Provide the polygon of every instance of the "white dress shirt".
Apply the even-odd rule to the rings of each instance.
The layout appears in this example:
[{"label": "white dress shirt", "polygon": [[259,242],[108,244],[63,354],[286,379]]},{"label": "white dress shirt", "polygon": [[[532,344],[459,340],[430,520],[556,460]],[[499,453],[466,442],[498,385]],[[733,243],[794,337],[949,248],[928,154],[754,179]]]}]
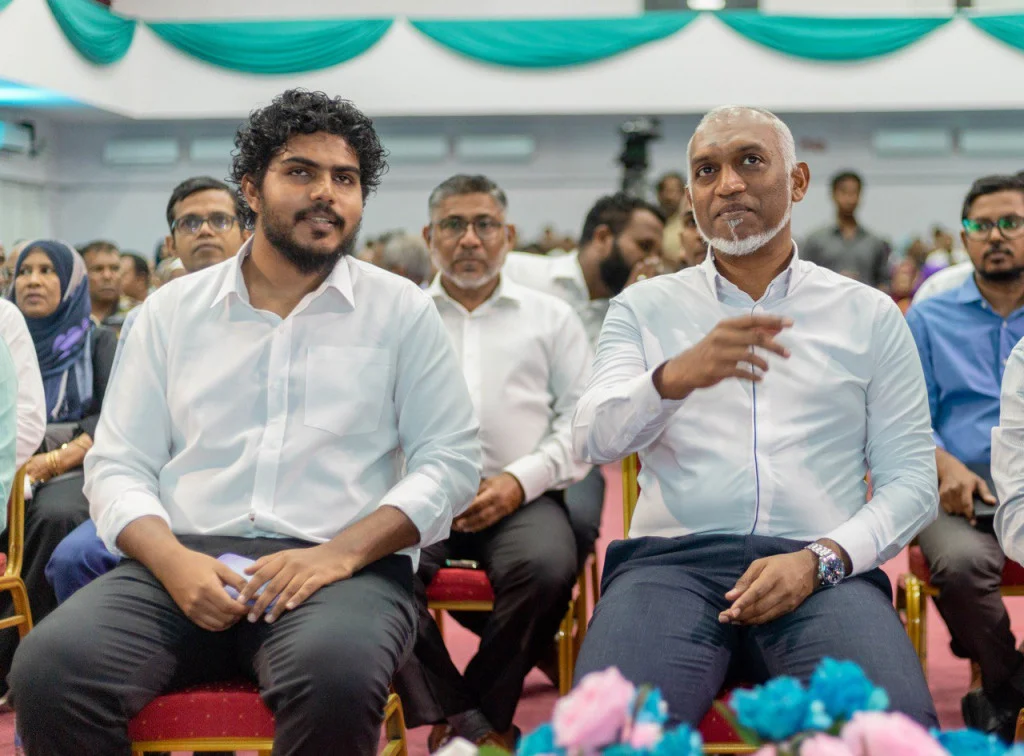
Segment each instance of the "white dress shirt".
[{"label": "white dress shirt", "polygon": [[1011,559],[1019,563],[1024,563],[1024,339],[1014,347],[1007,360],[1001,386],[999,425],[992,429],[991,462],[991,473],[999,502],[994,519],[994,530],[1004,553]]},{"label": "white dress shirt", "polygon": [[501,277],[498,287],[489,299],[470,313],[445,292],[438,274],[428,290],[440,314],[458,356],[480,426],[484,477],[490,477],[506,471],[514,475],[523,487],[526,503],[534,500],[546,491],[562,489],[584,477],[591,468],[574,457],[571,446],[572,413],[588,379],[593,354],[581,323],[571,307],[555,297],[532,290]]},{"label": "white dress shirt", "polygon": [[[634,284],[613,300],[601,336],[592,377],[574,418],[574,449],[587,461],[607,463],[639,450],[641,493],[629,535],[673,537],[698,533],[774,536],[806,541],[830,537],[848,551],[856,574],[890,559],[937,514],[937,484],[930,416],[922,367],[908,327],[895,303],[881,292],[802,260],[794,253],[792,261],[757,302],[718,274],[712,254],[699,266]],[[776,339],[792,351],[790,359],[766,355],[770,367],[760,384],[731,378],[679,401],[662,400],[651,380],[654,368],[703,339],[719,321],[754,313],[788,316],[795,322]],[[867,503],[864,475],[871,470],[874,497]]]},{"label": "white dress shirt", "polygon": [[[406,514],[419,530],[421,547],[447,538],[452,518],[469,504],[479,487],[479,445],[470,400],[445,330],[429,297],[411,282],[351,257],[342,258],[321,287],[304,297],[287,318],[251,307],[241,270],[251,240],[235,258],[165,285],[144,303],[108,390],[118,400],[104,407],[95,444],[85,462],[85,490],[99,535],[114,554],[118,533],[133,520],[150,514],[165,519],[174,533],[296,538],[323,543],[385,504]],[[417,561],[418,549],[406,551]]]},{"label": "white dress shirt", "polygon": [[16,463],[19,468],[37,451],[44,438],[46,427],[46,410],[44,389],[34,343],[29,332],[23,314],[13,303],[5,299],[0,299],[0,335],[10,351],[17,373],[18,388],[17,405],[17,438]]},{"label": "white dress shirt", "polygon": [[609,299],[591,299],[578,258],[578,252],[574,251],[568,254],[549,256],[517,252],[510,252],[507,256],[502,272],[505,277],[529,288],[555,296],[569,304],[576,312],[583,324],[593,349],[596,347],[603,322],[609,307]]}]

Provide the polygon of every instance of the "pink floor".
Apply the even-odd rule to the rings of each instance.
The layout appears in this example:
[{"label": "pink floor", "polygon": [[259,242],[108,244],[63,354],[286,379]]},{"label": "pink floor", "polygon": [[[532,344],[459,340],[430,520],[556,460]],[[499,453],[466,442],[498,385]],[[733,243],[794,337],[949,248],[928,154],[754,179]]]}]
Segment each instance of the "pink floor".
[{"label": "pink floor", "polygon": [[[949,636],[934,607],[929,606],[929,683],[943,728],[963,726],[958,703],[968,687],[969,671],[967,662],[952,657],[948,647]],[[533,671],[527,679],[515,719],[517,725],[526,732],[549,718],[556,697],[556,691],[539,672]],[[617,467],[608,466],[605,470],[608,486],[602,537],[598,550],[601,555],[608,541],[622,535],[621,491]],[[446,635],[455,663],[464,667],[476,649],[476,637],[451,621],[446,623]],[[13,755],[13,714],[0,714],[0,756]],[[410,756],[424,756],[427,752],[425,743],[429,727],[410,730]],[[1015,631],[1019,638],[1024,632],[1024,601],[1009,598],[1008,603]],[[893,580],[907,567],[905,552],[885,565],[885,570]]]}]

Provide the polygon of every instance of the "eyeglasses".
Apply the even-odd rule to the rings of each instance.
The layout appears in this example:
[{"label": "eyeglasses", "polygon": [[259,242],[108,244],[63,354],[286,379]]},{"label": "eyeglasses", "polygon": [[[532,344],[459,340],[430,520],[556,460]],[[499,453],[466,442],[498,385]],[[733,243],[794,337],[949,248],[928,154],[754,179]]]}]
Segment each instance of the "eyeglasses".
[{"label": "eyeglasses", "polygon": [[206,216],[191,214],[183,216],[175,220],[171,227],[171,230],[193,235],[199,232],[204,223],[209,223],[211,229],[217,232],[225,232],[232,228],[237,221],[236,216],[220,212],[216,212]]},{"label": "eyeglasses", "polygon": [[452,216],[441,219],[436,225],[439,231],[439,235],[447,241],[457,241],[465,235],[471,225],[477,237],[484,242],[494,241],[499,235],[504,227],[503,223],[489,216],[480,216],[471,220],[458,216]]},{"label": "eyeglasses", "polygon": [[980,220],[964,219],[962,225],[967,238],[978,241],[982,241],[989,238],[994,227],[998,227],[1000,234],[1007,240],[1021,237],[1024,233],[1024,217],[1017,215],[1008,215],[1000,218],[996,221],[985,219]]}]

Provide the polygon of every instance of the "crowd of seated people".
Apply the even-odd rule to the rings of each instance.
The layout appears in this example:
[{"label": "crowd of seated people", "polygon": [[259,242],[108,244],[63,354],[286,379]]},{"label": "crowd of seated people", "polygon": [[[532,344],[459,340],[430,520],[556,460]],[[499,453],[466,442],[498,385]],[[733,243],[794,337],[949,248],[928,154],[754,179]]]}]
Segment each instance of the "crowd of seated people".
[{"label": "crowd of seated people", "polygon": [[[930,727],[937,723],[934,703],[880,567],[916,538],[930,567],[954,651],[977,667],[962,707],[967,723],[1008,740],[1024,700],[1024,664],[997,587],[1005,558],[1024,559],[1024,277],[1024,180],[1019,176],[983,176],[965,190],[958,240],[939,224],[900,255],[857,214],[866,180],[849,170],[828,179],[836,217],[800,241],[791,230],[792,209],[815,185],[784,121],[758,108],[721,107],[706,114],[689,141],[685,169],[658,177],[653,202],[619,193],[596,197],[572,239],[549,226],[534,244],[518,237],[509,196],[487,175],[438,176],[417,234],[395,231],[357,243],[363,211],[384,175],[385,152],[369,119],[347,100],[289,89],[239,127],[230,184],[204,175],[184,179],[167,197],[167,231],[155,264],[108,241],[23,240],[10,248],[7,301],[0,300],[0,500],[7,500],[16,468],[27,471],[24,577],[36,626],[20,643],[14,630],[0,631],[0,672],[27,754],[128,754],[127,722],[153,698],[187,682],[244,677],[255,682],[276,720],[275,754],[374,753],[388,690],[400,693],[410,725],[430,725],[431,752],[457,737],[512,749],[519,734],[513,723],[525,676],[536,666],[557,682],[553,639],[581,567],[598,539],[606,491],[601,465],[639,453],[641,492],[630,530],[604,553],[603,587],[576,665],[576,677],[614,664],[631,680],[661,687],[674,720],[699,722],[724,684],[789,674],[806,679],[824,655],[855,660],[887,691],[892,707]],[[431,582],[448,563],[474,563],[495,592],[492,612],[454,615],[481,643],[463,672],[455,666],[425,599]],[[239,572],[222,556],[249,559]]]}]

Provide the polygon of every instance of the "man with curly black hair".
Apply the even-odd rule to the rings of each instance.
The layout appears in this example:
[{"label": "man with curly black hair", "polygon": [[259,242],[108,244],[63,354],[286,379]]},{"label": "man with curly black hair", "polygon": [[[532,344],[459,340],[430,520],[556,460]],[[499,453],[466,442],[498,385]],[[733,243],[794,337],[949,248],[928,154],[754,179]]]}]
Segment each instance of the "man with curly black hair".
[{"label": "man with curly black hair", "polygon": [[184,683],[242,677],[254,680],[275,719],[275,755],[375,754],[388,684],[415,637],[412,574],[421,548],[447,538],[452,519],[472,499],[479,485],[480,451],[470,397],[441,320],[431,301],[413,283],[350,257],[367,195],[380,182],[385,154],[369,120],[348,101],[294,89],[253,114],[237,136],[234,176],[254,217],[253,235],[233,258],[190,276],[148,298],[127,341],[112,389],[121,399],[105,411],[86,468],[86,490],[98,532],[111,551],[128,559],[75,594],[22,642],[10,677],[18,722],[28,754],[129,754],[128,721],[154,698]]}]

